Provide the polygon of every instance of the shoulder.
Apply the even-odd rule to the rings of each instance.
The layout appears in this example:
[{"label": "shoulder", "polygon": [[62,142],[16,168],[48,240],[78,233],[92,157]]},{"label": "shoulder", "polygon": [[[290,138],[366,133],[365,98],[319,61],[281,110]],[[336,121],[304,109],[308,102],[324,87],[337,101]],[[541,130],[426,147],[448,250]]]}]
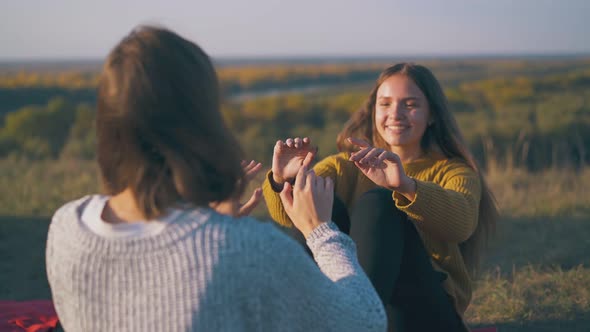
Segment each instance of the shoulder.
[{"label": "shoulder", "polygon": [[82,240],[82,238],[86,239],[86,229],[82,224],[82,216],[89,206],[95,206],[105,199],[104,195],[88,195],[69,202],[60,207],[53,215],[49,227],[47,237],[47,247],[54,246],[65,248],[75,247],[80,250],[87,249],[87,243]]},{"label": "shoulder", "polygon": [[460,158],[454,157],[450,158],[446,157],[437,158],[432,167],[435,172],[439,173],[445,177],[463,176],[470,177],[478,177],[478,172],[474,169],[464,160]]},{"label": "shoulder", "polygon": [[447,157],[441,152],[433,151],[429,153],[428,157],[421,161],[422,166],[419,166],[422,176],[422,180],[427,179],[444,187],[448,182],[465,181],[481,183],[479,172],[471,166],[468,162],[461,158],[457,157]]},{"label": "shoulder", "polygon": [[46,244],[46,256],[48,269],[51,262],[56,261],[52,258],[55,256],[62,256],[73,253],[79,253],[83,249],[88,247],[78,246],[77,242],[80,238],[81,232],[79,232],[80,227],[78,227],[83,209],[95,198],[99,195],[89,195],[67,203],[57,209],[52,218],[47,235]]},{"label": "shoulder", "polygon": [[102,196],[98,195],[88,195],[83,197],[67,203],[62,206],[56,210],[52,217],[51,226],[53,228],[62,224],[71,222],[80,218],[82,212],[87,205],[92,201]]},{"label": "shoulder", "polygon": [[437,161],[433,167],[434,167],[436,173],[434,182],[436,182],[444,188],[452,189],[461,192],[466,191],[477,195],[481,192],[482,181],[478,171],[474,170],[467,162],[459,158],[448,158]]}]

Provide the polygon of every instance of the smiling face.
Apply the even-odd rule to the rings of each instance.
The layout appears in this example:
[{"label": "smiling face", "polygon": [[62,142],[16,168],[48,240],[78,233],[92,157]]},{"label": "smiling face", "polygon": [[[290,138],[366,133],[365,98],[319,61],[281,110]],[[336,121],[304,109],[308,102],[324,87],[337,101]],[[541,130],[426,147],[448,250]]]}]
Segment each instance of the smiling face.
[{"label": "smiling face", "polygon": [[420,145],[421,139],[428,125],[430,114],[428,101],[423,93],[413,80],[407,76],[402,74],[396,74],[386,79],[379,87],[377,91],[375,107],[375,126],[377,131],[383,140],[389,147],[391,151],[420,152]]}]

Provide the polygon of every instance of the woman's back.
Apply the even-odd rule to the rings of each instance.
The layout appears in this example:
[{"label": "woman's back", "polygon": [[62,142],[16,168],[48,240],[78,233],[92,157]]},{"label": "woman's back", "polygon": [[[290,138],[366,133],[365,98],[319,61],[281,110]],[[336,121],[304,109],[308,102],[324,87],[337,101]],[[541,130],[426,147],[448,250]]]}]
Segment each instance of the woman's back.
[{"label": "woman's back", "polygon": [[49,233],[47,247],[47,270],[57,312],[66,331],[222,331],[257,330],[280,331],[327,330],[382,330],[383,316],[378,300],[356,261],[354,246],[348,237],[338,232],[331,223],[317,229],[310,240],[319,256],[326,255],[327,260],[317,259],[323,275],[299,246],[272,225],[258,222],[250,218],[237,219],[219,214],[208,208],[176,211],[161,230],[154,232],[153,222],[143,224],[153,228],[120,237],[100,235],[88,227],[88,216],[99,218],[106,198],[95,194],[69,203],[55,213]]},{"label": "woman's back", "polygon": [[220,110],[221,101],[216,71],[206,53],[195,44],[166,29],[144,26],[133,31],[114,47],[105,62],[98,87],[96,120],[97,156],[104,196],[94,195],[69,203],[56,212],[49,230],[47,246],[47,274],[59,320],[67,331],[309,331],[383,331],[387,325],[382,303],[359,265],[352,240],[340,232],[329,217],[334,187],[303,167],[295,189],[282,193],[298,228],[306,234],[317,265],[308,257],[303,248],[271,225],[222,215],[215,210],[234,216],[245,210],[239,201],[250,177],[241,164],[244,155],[236,139],[224,123]]}]

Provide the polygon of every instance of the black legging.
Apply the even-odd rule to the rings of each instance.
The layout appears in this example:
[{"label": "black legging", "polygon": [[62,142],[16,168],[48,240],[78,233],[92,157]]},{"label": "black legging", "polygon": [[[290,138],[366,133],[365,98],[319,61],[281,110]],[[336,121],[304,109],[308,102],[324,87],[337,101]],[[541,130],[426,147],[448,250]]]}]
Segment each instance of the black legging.
[{"label": "black legging", "polygon": [[339,198],[335,198],[332,219],[342,231],[350,235],[356,244],[359,261],[385,305],[389,305],[390,330],[399,331],[459,331],[463,330],[461,321],[449,297],[443,288],[442,283],[446,278],[445,274],[434,270],[422,241],[413,224],[406,215],[395,207],[390,190],[376,189],[367,192],[360,197],[353,208],[349,217],[346,207]]}]

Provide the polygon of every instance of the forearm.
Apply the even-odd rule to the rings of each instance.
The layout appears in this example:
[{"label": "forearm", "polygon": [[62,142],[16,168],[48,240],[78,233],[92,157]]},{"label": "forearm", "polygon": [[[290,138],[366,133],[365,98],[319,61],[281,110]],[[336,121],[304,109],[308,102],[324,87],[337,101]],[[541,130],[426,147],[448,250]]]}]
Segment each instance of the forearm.
[{"label": "forearm", "polygon": [[425,232],[444,241],[457,242],[461,242],[466,240],[470,236],[477,225],[477,220],[480,195],[479,182],[470,178],[464,187],[453,189],[444,188],[435,183],[416,180],[416,193],[413,200],[411,201],[399,193],[394,192],[393,196],[397,207],[408,215],[411,219],[415,220],[417,225]]},{"label": "forearm", "polygon": [[306,239],[307,244],[313,254],[314,258],[320,269],[330,280],[337,281],[342,278],[346,277],[351,274],[360,267],[356,255],[356,247],[353,241],[346,235],[338,230],[338,227],[332,222],[328,222],[317,227]]}]

